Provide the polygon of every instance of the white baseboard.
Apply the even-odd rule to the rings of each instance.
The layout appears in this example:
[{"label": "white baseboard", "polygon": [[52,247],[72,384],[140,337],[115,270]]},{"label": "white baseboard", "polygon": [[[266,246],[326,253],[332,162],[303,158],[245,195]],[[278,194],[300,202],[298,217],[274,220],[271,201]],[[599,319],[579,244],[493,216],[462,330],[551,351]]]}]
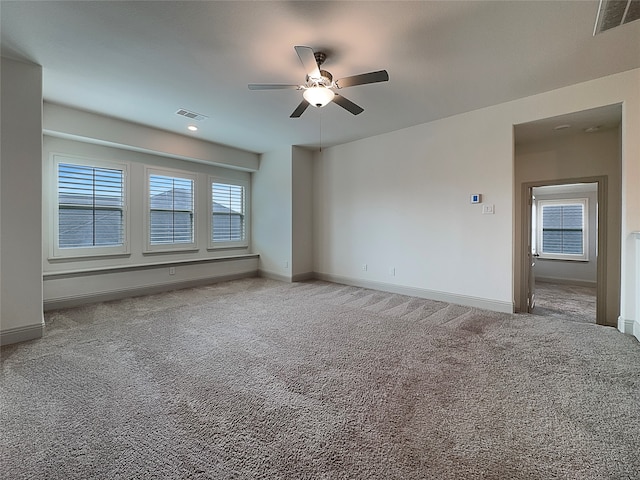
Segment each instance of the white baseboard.
[{"label": "white baseboard", "polygon": [[258,272],[258,276],[264,278],[290,283],[293,281],[291,276],[281,274],[265,270],[259,269]]},{"label": "white baseboard", "polygon": [[310,280],[317,278],[315,272],[308,272],[296,274],[290,276],[264,270],[258,270],[258,276],[275,280],[289,283],[296,282],[300,282]]},{"label": "white baseboard", "polygon": [[512,302],[507,302],[451,293],[436,291],[413,287],[364,280],[323,273],[315,273],[315,278],[326,281],[376,290],[422,298],[478,308],[497,312],[510,313],[514,313],[514,306]]},{"label": "white baseboard", "polygon": [[640,321],[631,319],[624,319],[621,315],[618,319],[618,330],[625,334],[632,335],[640,341]]},{"label": "white baseboard", "polygon": [[32,340],[42,338],[45,326],[44,321],[42,323],[34,325],[7,329],[0,331],[0,345],[7,345]]},{"label": "white baseboard", "polygon": [[303,273],[293,274],[291,281],[294,282],[301,282],[309,280],[312,280],[316,278],[316,276],[314,272],[307,272]]},{"label": "white baseboard", "polygon": [[169,291],[208,285],[221,282],[245,278],[256,277],[256,271],[233,274],[176,282],[148,285],[136,288],[117,289],[101,292],[94,292],[87,294],[59,297],[52,299],[48,299],[44,301],[44,310],[46,311],[64,308],[70,308],[88,304],[116,300],[138,296],[155,294]]}]

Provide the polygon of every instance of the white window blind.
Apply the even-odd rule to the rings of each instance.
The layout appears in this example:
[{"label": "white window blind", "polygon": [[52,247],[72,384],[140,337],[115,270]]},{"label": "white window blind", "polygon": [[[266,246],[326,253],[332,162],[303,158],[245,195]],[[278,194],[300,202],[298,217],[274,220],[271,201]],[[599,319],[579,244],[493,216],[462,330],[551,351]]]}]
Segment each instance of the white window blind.
[{"label": "white window blind", "polygon": [[124,211],[125,207],[124,170],[66,163],[57,163],[58,203],[57,216],[58,248],[63,249],[94,247],[124,246]]},{"label": "white window blind", "polygon": [[243,242],[246,240],[245,217],[245,187],[241,185],[212,182],[211,187],[211,241],[215,244],[234,242]]},{"label": "white window blind", "polygon": [[587,199],[577,199],[575,200],[542,200],[538,202],[539,219],[538,224],[538,237],[539,253],[542,258],[552,258],[572,260],[587,260]]},{"label": "white window blind", "polygon": [[194,180],[186,178],[149,174],[149,240],[151,245],[192,244],[194,240]]}]

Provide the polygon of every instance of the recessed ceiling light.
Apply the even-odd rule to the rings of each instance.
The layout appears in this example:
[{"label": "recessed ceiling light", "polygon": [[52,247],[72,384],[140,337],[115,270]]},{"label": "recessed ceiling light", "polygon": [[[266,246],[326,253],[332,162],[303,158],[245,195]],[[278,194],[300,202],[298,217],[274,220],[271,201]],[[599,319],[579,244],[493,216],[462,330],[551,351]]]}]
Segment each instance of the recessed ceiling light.
[{"label": "recessed ceiling light", "polygon": [[571,125],[569,124],[562,124],[554,127],[555,130],[561,130],[571,128]]},{"label": "recessed ceiling light", "polygon": [[584,131],[586,133],[591,133],[599,131],[601,127],[599,126],[590,126],[592,127],[585,128]]},{"label": "recessed ceiling light", "polygon": [[187,129],[194,132],[198,130],[198,127],[194,125],[188,125]]}]

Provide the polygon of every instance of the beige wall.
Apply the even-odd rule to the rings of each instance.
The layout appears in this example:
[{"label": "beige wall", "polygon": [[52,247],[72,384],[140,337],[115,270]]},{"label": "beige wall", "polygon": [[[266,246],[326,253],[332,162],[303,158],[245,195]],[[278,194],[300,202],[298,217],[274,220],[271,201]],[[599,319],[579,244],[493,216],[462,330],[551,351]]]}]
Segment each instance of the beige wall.
[{"label": "beige wall", "polygon": [[291,280],[292,244],[292,188],[291,147],[284,147],[278,150],[261,155],[259,170],[252,175],[252,226],[254,251],[260,255],[259,268],[262,275],[285,280]]},{"label": "beige wall", "polygon": [[[502,311],[512,311],[512,198],[513,164],[512,125],[507,114],[510,106],[501,105],[326,149],[315,158],[314,170],[315,269],[323,278]],[[482,205],[469,203],[472,193],[482,194],[483,203],[495,206],[495,214],[482,214]]]},{"label": "beige wall", "polygon": [[312,249],[312,153],[302,148],[294,146],[263,154],[260,160],[260,169],[252,175],[254,251],[260,255],[260,271],[262,275],[287,281],[296,281],[313,276]]},{"label": "beige wall", "polygon": [[[622,196],[621,223],[618,228],[621,237],[621,319],[637,323],[636,301],[640,284],[635,266],[635,240],[631,243],[632,232],[640,230],[640,139],[640,69],[618,74],[378,136],[326,149],[315,157],[314,169],[314,268],[321,276],[342,281],[482,306],[499,310],[512,310],[515,302],[518,255],[516,251],[516,197],[513,126],[520,124],[608,105],[623,104],[621,136],[622,181],[617,184]],[[470,193],[482,193],[484,203],[495,205],[495,215],[482,215],[478,205],[469,205]],[[554,176],[569,174],[559,170]]]},{"label": "beige wall", "polygon": [[43,328],[42,300],[43,296],[41,248],[42,235],[41,228],[42,183],[41,172],[42,132],[42,67],[2,58],[1,63],[1,92],[0,211],[1,248],[0,253],[0,342],[7,343],[41,337]]},{"label": "beige wall", "polygon": [[312,219],[311,215],[313,198],[312,185],[312,163],[313,155],[311,151],[293,146],[292,152],[292,279],[299,280],[313,276],[313,242]]},{"label": "beige wall", "polygon": [[177,159],[251,172],[258,168],[259,159],[257,154],[158,129],[55,104],[45,103],[43,110],[43,127],[45,134],[101,145]]}]

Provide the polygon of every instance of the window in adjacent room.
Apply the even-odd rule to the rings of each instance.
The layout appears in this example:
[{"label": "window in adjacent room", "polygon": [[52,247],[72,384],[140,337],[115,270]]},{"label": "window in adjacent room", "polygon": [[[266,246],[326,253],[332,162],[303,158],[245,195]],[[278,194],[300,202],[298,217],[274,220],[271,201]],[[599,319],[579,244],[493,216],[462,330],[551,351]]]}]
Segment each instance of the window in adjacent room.
[{"label": "window in adjacent room", "polygon": [[244,182],[210,177],[211,194],[210,213],[210,248],[235,247],[244,247],[248,245],[246,209],[247,199],[247,187]]},{"label": "window in adjacent room", "polygon": [[196,176],[188,173],[164,170],[147,169],[147,210],[148,214],[146,223],[147,235],[147,252],[171,250],[191,250],[196,248],[195,207],[195,190]]},{"label": "window in adjacent room", "polygon": [[588,260],[587,210],[588,206],[588,198],[580,199],[556,200],[537,200],[538,228],[537,245],[540,258],[571,260]]},{"label": "window in adjacent room", "polygon": [[54,204],[53,223],[54,240],[53,245],[53,257],[67,257],[123,254],[128,252],[127,229],[127,194],[126,183],[127,165],[125,164],[80,159],[55,155],[54,162],[56,186],[55,190],[56,200]]}]

